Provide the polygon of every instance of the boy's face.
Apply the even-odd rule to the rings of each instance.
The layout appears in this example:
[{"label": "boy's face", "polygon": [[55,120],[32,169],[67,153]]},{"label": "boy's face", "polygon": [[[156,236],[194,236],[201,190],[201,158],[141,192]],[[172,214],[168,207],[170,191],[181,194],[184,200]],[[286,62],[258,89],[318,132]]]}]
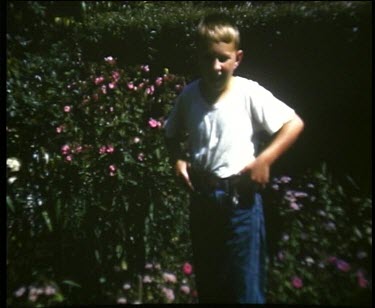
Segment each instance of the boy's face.
[{"label": "boy's face", "polygon": [[209,42],[201,47],[199,54],[199,65],[202,77],[203,85],[205,89],[215,93],[220,93],[225,90],[235,70],[242,59],[243,54],[242,50],[236,50],[234,42],[229,43],[221,42]]}]

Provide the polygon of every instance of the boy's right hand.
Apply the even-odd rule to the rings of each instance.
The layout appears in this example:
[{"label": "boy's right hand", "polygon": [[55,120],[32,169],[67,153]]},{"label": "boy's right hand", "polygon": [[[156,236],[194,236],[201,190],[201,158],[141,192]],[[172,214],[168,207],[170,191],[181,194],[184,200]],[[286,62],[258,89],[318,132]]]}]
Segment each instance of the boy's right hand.
[{"label": "boy's right hand", "polygon": [[191,190],[194,191],[194,188],[190,180],[188,172],[188,166],[189,166],[188,162],[187,162],[183,160],[177,160],[175,164],[175,168],[176,176],[181,177]]}]

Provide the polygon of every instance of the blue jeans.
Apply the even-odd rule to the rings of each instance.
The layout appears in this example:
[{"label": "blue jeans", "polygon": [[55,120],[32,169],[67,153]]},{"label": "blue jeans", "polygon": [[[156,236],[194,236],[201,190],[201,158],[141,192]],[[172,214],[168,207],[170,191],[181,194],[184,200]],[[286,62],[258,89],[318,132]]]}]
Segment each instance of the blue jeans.
[{"label": "blue jeans", "polygon": [[194,262],[199,303],[265,303],[266,252],[265,241],[265,230],[262,199],[260,194],[250,189],[246,192],[242,191],[235,196],[220,189],[216,189],[208,193],[195,193],[191,194],[190,218]]}]

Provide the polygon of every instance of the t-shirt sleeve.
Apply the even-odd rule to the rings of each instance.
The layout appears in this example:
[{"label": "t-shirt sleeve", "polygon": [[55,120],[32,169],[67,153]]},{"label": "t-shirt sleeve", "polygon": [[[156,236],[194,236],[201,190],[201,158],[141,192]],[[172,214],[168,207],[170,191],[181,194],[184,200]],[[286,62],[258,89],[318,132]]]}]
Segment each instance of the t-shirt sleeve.
[{"label": "t-shirt sleeve", "polygon": [[255,82],[253,82],[250,88],[250,104],[252,116],[255,121],[257,126],[259,126],[265,130],[270,134],[276,133],[284,124],[292,119],[295,115],[295,111],[293,109],[277,98],[269,91]]},{"label": "t-shirt sleeve", "polygon": [[176,138],[180,137],[183,133],[183,129],[182,110],[182,100],[181,96],[179,96],[174,100],[174,105],[164,125],[165,135],[168,138]]}]

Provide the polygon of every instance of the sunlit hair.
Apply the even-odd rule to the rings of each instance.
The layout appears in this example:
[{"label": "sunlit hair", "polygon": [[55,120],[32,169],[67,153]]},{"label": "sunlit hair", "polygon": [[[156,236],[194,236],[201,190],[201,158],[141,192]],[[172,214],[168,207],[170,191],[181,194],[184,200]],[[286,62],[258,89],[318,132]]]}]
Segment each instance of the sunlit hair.
[{"label": "sunlit hair", "polygon": [[201,20],[198,26],[197,36],[197,40],[198,46],[201,46],[211,42],[222,42],[229,43],[234,42],[236,50],[240,48],[240,36],[239,31],[237,27],[231,20],[228,16],[221,14],[213,14],[205,17]]}]

